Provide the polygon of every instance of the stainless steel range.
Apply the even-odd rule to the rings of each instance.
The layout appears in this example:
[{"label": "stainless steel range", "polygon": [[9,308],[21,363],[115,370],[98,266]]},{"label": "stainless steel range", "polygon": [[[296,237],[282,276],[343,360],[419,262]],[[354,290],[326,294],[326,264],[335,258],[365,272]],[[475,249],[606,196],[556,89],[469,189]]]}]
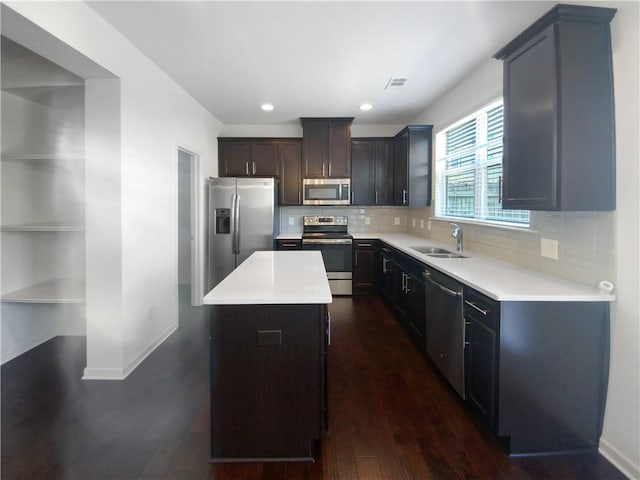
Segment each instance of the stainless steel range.
[{"label": "stainless steel range", "polygon": [[322,254],[332,295],[352,295],[352,248],[353,238],[348,232],[348,216],[303,216],[302,250],[319,250]]}]

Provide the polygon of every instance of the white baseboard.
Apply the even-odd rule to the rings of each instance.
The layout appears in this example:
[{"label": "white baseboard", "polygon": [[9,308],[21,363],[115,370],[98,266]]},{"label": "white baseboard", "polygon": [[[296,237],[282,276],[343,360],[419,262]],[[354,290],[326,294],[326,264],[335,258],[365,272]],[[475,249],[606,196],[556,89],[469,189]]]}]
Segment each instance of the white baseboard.
[{"label": "white baseboard", "polygon": [[171,335],[178,327],[177,323],[170,326],[164,331],[141,352],[123,368],[85,368],[82,380],[123,380],[151,353]]},{"label": "white baseboard", "polygon": [[605,440],[601,438],[599,444],[599,452],[610,462],[631,480],[640,480],[640,470],[639,466],[633,464],[627,457],[612,446]]},{"label": "white baseboard", "polygon": [[170,335],[176,331],[178,327],[177,321],[175,324],[171,325],[160,334],[155,341],[151,342],[148,346],[126,365],[124,369],[124,376],[125,378],[151,353],[170,336]]},{"label": "white baseboard", "polygon": [[82,377],[83,380],[122,380],[125,378],[123,374],[123,369],[115,368],[91,368],[87,367],[84,369],[84,373]]}]

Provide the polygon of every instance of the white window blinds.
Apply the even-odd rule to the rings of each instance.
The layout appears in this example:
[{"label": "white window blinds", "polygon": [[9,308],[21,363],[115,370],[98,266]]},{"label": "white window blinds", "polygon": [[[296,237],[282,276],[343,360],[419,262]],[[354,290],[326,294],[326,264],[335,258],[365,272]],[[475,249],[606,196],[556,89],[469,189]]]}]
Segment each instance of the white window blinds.
[{"label": "white window blinds", "polygon": [[437,216],[472,219],[480,221],[509,223],[525,226],[529,224],[529,212],[518,210],[503,210],[501,204],[503,136],[503,104],[501,99],[463,119],[436,135],[436,190],[435,203]]}]

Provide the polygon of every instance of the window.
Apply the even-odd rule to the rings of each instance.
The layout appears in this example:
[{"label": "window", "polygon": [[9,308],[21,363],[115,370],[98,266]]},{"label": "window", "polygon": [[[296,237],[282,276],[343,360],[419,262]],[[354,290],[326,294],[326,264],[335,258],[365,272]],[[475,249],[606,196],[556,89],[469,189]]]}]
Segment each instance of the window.
[{"label": "window", "polygon": [[529,226],[529,212],[520,210],[503,210],[501,204],[503,142],[503,101],[499,100],[436,134],[436,195],[435,199],[436,215],[443,217],[465,218],[485,222],[507,223],[522,226]]}]

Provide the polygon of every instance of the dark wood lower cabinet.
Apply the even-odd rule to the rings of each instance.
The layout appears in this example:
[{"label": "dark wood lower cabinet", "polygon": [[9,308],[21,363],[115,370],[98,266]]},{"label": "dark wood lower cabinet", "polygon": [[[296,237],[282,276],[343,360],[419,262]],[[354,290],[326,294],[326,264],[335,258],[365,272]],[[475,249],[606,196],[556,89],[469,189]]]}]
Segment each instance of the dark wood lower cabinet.
[{"label": "dark wood lower cabinet", "polygon": [[497,426],[498,358],[499,336],[499,322],[500,304],[469,288],[465,288],[463,310],[465,325],[465,378],[466,400],[488,426],[495,431]]},{"label": "dark wood lower cabinet", "polygon": [[399,322],[405,329],[418,349],[424,353],[425,348],[426,318],[425,285],[422,279],[423,264],[394,249],[382,244],[379,248],[379,254],[377,258],[377,282],[378,290],[393,309]]},{"label": "dark wood lower cabinet", "polygon": [[[426,265],[381,241],[379,246],[377,286],[381,296],[386,300],[400,325],[404,328],[420,351],[427,354],[436,367],[477,415],[494,433],[507,453],[514,455],[527,455],[597,450],[602,428],[607,389],[609,354],[609,304],[604,302],[528,301],[496,301],[467,286],[460,288],[462,298],[456,297],[456,302],[463,302],[462,314],[441,308],[435,313],[437,289],[429,288],[419,279],[419,269],[427,269]],[[464,362],[464,369],[457,368],[454,382],[450,371],[443,363],[440,347],[446,343],[456,344],[457,363]],[[442,325],[456,334],[438,337]]]},{"label": "dark wood lower cabinet", "polygon": [[314,446],[321,438],[326,427],[326,387],[327,305],[294,305],[225,305],[214,308],[210,323],[211,427],[211,460],[216,461],[246,461],[264,459],[312,460],[315,454]]},{"label": "dark wood lower cabinet", "polygon": [[369,294],[374,293],[376,281],[376,256],[377,240],[355,240],[353,246],[353,265],[352,288],[353,294]]}]

